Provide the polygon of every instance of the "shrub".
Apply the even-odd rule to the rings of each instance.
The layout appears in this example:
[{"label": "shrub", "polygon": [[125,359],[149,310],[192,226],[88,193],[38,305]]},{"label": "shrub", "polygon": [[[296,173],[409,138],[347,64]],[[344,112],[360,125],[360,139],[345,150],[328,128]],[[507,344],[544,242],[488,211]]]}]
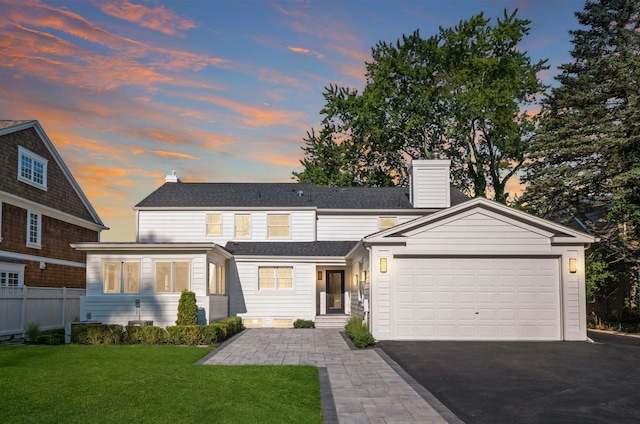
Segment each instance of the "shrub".
[{"label": "shrub", "polygon": [[297,319],[293,324],[294,328],[314,328],[315,326],[314,321],[312,320]]},{"label": "shrub", "polygon": [[182,326],[170,326],[166,328],[168,336],[167,342],[171,344],[182,345],[197,345],[204,344],[205,334],[203,329],[207,326],[189,325],[184,325]]},{"label": "shrub", "polygon": [[49,345],[59,345],[64,344],[64,329],[53,329],[55,330],[43,331],[38,340],[38,344]]},{"label": "shrub", "polygon": [[345,326],[345,331],[347,334],[353,341],[356,346],[360,348],[364,348],[375,344],[375,340],[369,331],[367,325],[363,321],[361,316],[353,315],[349,320]]},{"label": "shrub", "polygon": [[166,342],[167,338],[167,333],[165,329],[157,326],[127,326],[126,329],[125,343],[130,344],[162,344]]},{"label": "shrub", "polygon": [[198,311],[196,303],[196,297],[195,293],[187,290],[183,290],[180,297],[178,307],[178,314],[177,318],[176,325],[180,326],[189,325],[198,325]]},{"label": "shrub", "polygon": [[114,324],[110,325],[100,324],[88,324],[86,325],[76,325],[72,327],[72,331],[71,338],[73,343],[97,345],[98,344],[122,344],[125,339],[125,330],[123,326]]},{"label": "shrub", "polygon": [[217,323],[213,323],[206,326],[205,331],[205,343],[210,344],[218,342],[221,342],[227,338],[227,327],[223,324]]},{"label": "shrub", "polygon": [[36,321],[32,322],[30,322],[26,327],[25,331],[26,337],[26,341],[33,344],[37,343],[40,336],[41,335],[40,322]]}]

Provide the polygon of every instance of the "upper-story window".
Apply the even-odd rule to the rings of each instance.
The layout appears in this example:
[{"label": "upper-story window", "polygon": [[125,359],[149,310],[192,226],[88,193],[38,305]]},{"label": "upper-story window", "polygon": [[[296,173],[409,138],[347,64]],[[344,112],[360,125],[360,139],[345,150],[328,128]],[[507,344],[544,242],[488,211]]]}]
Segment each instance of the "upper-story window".
[{"label": "upper-story window", "polygon": [[384,230],[392,227],[396,225],[396,218],[394,217],[380,217],[379,220],[379,230]]},{"label": "upper-story window", "polygon": [[268,238],[288,238],[290,234],[289,215],[283,214],[268,214]]},{"label": "upper-story window", "polygon": [[20,146],[18,146],[18,180],[34,186],[44,190],[47,190],[47,160]]},{"label": "upper-story window", "polygon": [[235,217],[235,238],[246,238],[250,237],[251,233],[250,222],[250,214],[236,214]]},{"label": "upper-story window", "polygon": [[206,214],[206,235],[222,235],[222,214]]},{"label": "upper-story window", "polygon": [[30,211],[27,211],[26,243],[27,247],[37,248],[41,248],[41,214]]}]

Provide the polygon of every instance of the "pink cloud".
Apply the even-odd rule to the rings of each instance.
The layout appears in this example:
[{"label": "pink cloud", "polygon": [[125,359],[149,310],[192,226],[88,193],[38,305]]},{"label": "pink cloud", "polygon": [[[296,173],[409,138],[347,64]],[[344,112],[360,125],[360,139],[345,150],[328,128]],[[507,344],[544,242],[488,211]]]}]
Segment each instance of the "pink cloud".
[{"label": "pink cloud", "polygon": [[170,35],[178,35],[180,30],[189,30],[197,27],[193,21],[187,19],[181,18],[172,11],[162,6],[153,8],[149,8],[139,4],[133,4],[126,0],[112,0],[107,2],[101,1],[95,3],[104,13],[130,22],[134,22],[144,27],[151,29]]}]

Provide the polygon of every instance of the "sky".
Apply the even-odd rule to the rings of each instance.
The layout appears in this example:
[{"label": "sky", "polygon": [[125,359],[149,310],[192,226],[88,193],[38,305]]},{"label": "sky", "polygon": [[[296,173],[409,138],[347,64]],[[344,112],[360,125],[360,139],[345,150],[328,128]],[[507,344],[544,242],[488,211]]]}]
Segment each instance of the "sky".
[{"label": "sky", "polygon": [[531,20],[530,33],[518,47],[534,60],[547,59],[550,69],[539,74],[542,81],[553,85],[558,65],[570,62],[570,30],[579,28],[574,12],[583,10],[585,0],[316,0],[267,1],[251,0],[69,0],[0,0],[0,119],[38,120],[109,230],[102,233],[101,241],[133,241],[136,235],[134,206],[164,182],[164,177],[174,169],[181,181],[234,182],[292,182],[292,171],[301,171],[303,140],[310,129],[320,127],[324,87],[335,84],[360,90],[365,86],[365,63],[371,59],[371,48],[381,41],[392,42],[419,29],[424,39],[482,12],[493,21],[518,8],[518,17]]}]

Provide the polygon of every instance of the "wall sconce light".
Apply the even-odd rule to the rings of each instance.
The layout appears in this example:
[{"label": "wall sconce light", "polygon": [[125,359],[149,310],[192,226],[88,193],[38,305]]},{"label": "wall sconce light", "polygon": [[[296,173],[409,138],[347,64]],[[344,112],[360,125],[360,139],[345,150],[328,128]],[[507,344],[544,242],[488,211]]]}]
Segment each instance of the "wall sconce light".
[{"label": "wall sconce light", "polygon": [[46,263],[42,261],[39,263],[39,267],[42,271],[43,270],[46,268]]},{"label": "wall sconce light", "polygon": [[358,286],[358,275],[356,272],[353,277],[353,286],[356,287]]},{"label": "wall sconce light", "polygon": [[318,271],[317,273],[317,277],[318,281],[322,281],[322,271]]},{"label": "wall sconce light", "polygon": [[361,271],[361,281],[366,281],[366,270],[362,270],[364,271]]},{"label": "wall sconce light", "polygon": [[387,258],[380,258],[380,272],[383,273],[387,273]]},{"label": "wall sconce light", "polygon": [[573,274],[575,274],[577,271],[577,259],[575,258],[569,258],[569,272]]}]

